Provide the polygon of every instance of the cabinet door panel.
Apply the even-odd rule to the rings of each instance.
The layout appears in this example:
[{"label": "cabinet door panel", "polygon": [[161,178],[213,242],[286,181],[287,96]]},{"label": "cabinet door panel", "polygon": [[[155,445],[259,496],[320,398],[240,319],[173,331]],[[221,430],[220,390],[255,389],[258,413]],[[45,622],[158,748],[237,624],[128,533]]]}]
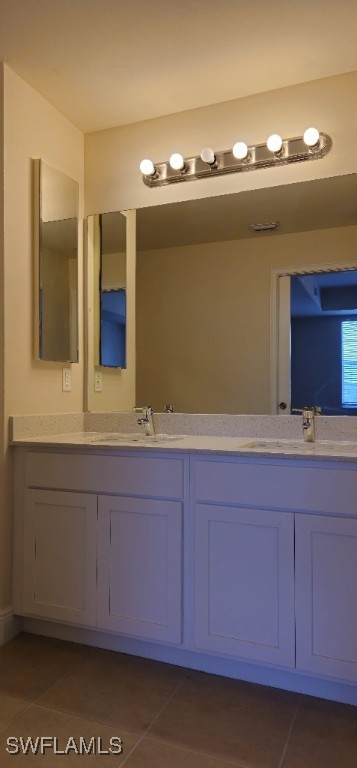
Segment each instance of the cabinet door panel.
[{"label": "cabinet door panel", "polygon": [[99,596],[98,623],[101,627],[127,634],[177,643],[181,642],[182,522],[182,502],[114,497],[99,497],[99,533],[98,576]]},{"label": "cabinet door panel", "polygon": [[26,495],[24,523],[24,613],[76,623],[95,626],[96,610],[96,533],[97,503],[96,496],[53,491],[27,490]]},{"label": "cabinet door panel", "polygon": [[279,512],[197,504],[195,514],[195,612],[196,628],[195,637],[197,647],[226,653],[230,655],[294,666],[294,607],[293,516]]},{"label": "cabinet door panel", "polygon": [[357,520],[307,515],[296,515],[296,568],[297,668],[350,680],[357,680]]}]

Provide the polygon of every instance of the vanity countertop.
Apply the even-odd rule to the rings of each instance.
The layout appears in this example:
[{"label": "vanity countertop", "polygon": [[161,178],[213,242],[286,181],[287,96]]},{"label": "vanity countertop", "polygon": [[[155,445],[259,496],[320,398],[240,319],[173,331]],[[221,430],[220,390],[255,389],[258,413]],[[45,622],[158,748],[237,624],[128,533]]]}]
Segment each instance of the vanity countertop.
[{"label": "vanity countertop", "polygon": [[88,451],[120,450],[140,452],[155,451],[175,453],[206,453],[227,454],[246,457],[279,458],[357,462],[357,442],[336,440],[318,440],[314,443],[307,443],[297,439],[293,440],[285,439],[211,435],[172,435],[162,434],[152,438],[136,433],[116,433],[79,431],[77,432],[54,435],[45,435],[34,437],[25,437],[12,440],[11,445],[32,448],[86,449]]}]

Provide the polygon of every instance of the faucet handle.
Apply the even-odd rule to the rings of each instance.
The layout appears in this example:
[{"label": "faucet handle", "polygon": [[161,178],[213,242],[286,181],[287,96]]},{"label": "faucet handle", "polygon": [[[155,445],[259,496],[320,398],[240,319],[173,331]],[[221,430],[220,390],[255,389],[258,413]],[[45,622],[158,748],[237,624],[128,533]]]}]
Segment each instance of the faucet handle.
[{"label": "faucet handle", "polygon": [[302,413],[311,417],[315,415],[321,414],[321,407],[317,406],[306,406],[302,409]]},{"label": "faucet handle", "polygon": [[303,414],[309,411],[311,415],[316,415],[321,414],[321,407],[317,406],[306,406],[303,408],[294,408],[293,407],[292,412],[300,413]]}]

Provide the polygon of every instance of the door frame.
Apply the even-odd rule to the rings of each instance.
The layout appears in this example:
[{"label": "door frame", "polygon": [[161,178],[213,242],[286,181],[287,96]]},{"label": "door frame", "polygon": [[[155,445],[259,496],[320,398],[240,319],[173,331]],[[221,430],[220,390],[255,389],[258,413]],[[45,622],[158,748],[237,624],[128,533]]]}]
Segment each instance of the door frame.
[{"label": "door frame", "polygon": [[[281,323],[290,324],[290,306],[285,302],[280,301],[279,281],[281,277],[289,277],[307,274],[347,271],[357,270],[357,261],[340,261],[314,264],[272,268],[271,273],[270,309],[270,415],[289,415],[290,411],[281,413],[278,406],[279,400],[279,362],[282,352],[279,348],[279,328]],[[290,361],[286,360],[286,367],[290,366]]]}]

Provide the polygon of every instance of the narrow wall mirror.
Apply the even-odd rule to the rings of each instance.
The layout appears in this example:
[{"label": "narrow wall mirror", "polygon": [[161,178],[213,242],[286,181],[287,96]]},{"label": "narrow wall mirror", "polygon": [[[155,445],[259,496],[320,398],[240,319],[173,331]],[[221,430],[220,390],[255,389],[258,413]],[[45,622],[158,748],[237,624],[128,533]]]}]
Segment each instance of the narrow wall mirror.
[{"label": "narrow wall mirror", "polygon": [[42,160],[35,159],[33,163],[34,191],[34,359],[57,362],[78,362],[78,230],[79,186],[77,182],[62,172],[49,166]]},{"label": "narrow wall mirror", "polygon": [[121,212],[101,214],[99,218],[100,265],[99,272],[100,319],[99,326],[100,331],[98,355],[98,364],[103,367],[126,368],[126,218]]},{"label": "narrow wall mirror", "polygon": [[135,406],[135,373],[136,369],[135,352],[135,254],[136,214],[134,210],[90,215],[87,220],[86,277],[86,381],[85,385],[86,407],[88,411],[129,410]]}]

